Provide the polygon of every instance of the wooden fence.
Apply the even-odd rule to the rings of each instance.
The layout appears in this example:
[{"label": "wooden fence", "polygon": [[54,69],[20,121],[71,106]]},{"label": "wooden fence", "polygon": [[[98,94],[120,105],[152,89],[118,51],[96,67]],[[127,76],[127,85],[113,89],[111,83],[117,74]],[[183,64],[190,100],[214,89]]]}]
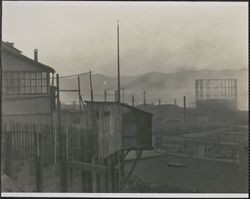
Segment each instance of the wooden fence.
[{"label": "wooden fence", "polygon": [[[63,125],[38,124],[34,123],[17,123],[11,122],[3,124],[2,133],[1,160],[3,160],[2,168],[7,175],[25,185],[24,191],[31,190],[37,192],[43,192],[48,190],[48,186],[52,191],[65,192],[71,191],[94,192],[99,192],[103,191],[107,192],[118,191],[120,187],[124,165],[121,162],[121,152],[113,154],[107,158],[103,159],[99,158],[97,148],[98,142],[97,135],[94,130],[86,129],[78,127]],[[14,178],[17,176],[18,180]]]},{"label": "wooden fence", "polygon": [[67,161],[73,160],[80,161],[85,161],[85,156],[88,159],[96,153],[95,147],[95,134],[90,130],[85,129],[71,126],[40,124],[16,123],[3,123],[2,133],[1,158],[7,161],[6,167],[8,167],[8,162],[12,160],[19,159],[30,159],[38,157],[42,157],[42,162],[44,166],[57,163],[57,161],[60,161],[64,156]]}]

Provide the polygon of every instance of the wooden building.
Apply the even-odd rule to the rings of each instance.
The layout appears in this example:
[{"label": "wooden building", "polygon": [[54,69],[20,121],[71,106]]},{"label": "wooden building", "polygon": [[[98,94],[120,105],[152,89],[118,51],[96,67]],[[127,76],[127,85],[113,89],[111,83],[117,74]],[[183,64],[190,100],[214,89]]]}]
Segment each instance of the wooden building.
[{"label": "wooden building", "polygon": [[[10,139],[16,139],[20,140],[29,154],[31,149],[25,146],[31,145],[39,151],[32,160],[37,163],[37,191],[43,191],[46,184],[41,177],[48,167],[53,167],[52,172],[59,169],[60,183],[60,191],[65,192],[120,192],[122,187],[131,175],[134,168],[143,150],[147,150],[152,149],[152,114],[128,105],[115,102],[92,102],[88,101],[82,105],[80,111],[72,110],[65,111],[61,109],[59,83],[59,76],[57,75],[55,87],[54,82],[54,69],[39,62],[37,51],[34,51],[34,60],[22,55],[21,51],[15,48],[13,43],[6,42],[2,42],[1,49],[3,72],[3,109],[2,116],[4,123],[18,122],[22,125],[17,124],[14,132],[16,136],[12,136],[13,132],[7,128],[4,129],[6,135],[13,138],[5,140],[6,150],[11,148],[15,149],[20,146],[11,145]],[[132,150],[138,152],[137,157],[129,173],[125,176],[124,160],[127,154]],[[9,162],[14,161],[7,157],[5,169],[9,168]],[[54,153],[52,161],[45,161]],[[14,150],[21,154],[23,150]],[[36,128],[29,126],[35,124]],[[39,144],[35,144],[38,138]],[[23,155],[23,160],[27,161]],[[41,162],[47,162],[43,165]],[[30,137],[26,136],[30,133]],[[37,139],[34,137],[38,135]]]},{"label": "wooden building", "polygon": [[51,117],[55,101],[54,92],[52,89],[53,77],[55,70],[52,68],[39,62],[38,59],[38,52],[36,48],[34,51],[34,60],[22,54],[22,52],[14,47],[14,43],[6,42],[2,41],[1,46],[2,75],[3,84],[2,88],[3,98],[2,111],[3,121],[20,121],[25,122],[30,121],[38,122],[45,121],[49,122]]},{"label": "wooden building", "polygon": [[[73,171],[81,170],[84,172],[90,173],[92,181],[86,180],[83,182],[83,186],[90,183],[90,189],[87,191],[94,192],[120,192],[123,186],[131,175],[143,150],[148,150],[152,149],[152,118],[153,114],[149,113],[128,105],[115,102],[97,102],[85,101],[86,104],[81,111],[61,111],[61,124],[82,128],[94,135],[94,153],[88,158],[84,160],[72,159],[68,161],[69,168]],[[137,151],[137,157],[134,161],[134,164],[126,177],[124,162],[126,155],[131,151]],[[68,149],[72,148],[72,144],[70,141],[67,147]],[[68,153],[71,154],[70,150]]]},{"label": "wooden building", "polygon": [[87,107],[92,110],[96,114],[95,119],[96,127],[99,137],[100,154],[104,157],[109,155],[116,151],[121,150],[135,150],[139,149],[148,150],[152,149],[152,118],[153,114],[125,104],[116,102],[93,102],[87,101]]}]

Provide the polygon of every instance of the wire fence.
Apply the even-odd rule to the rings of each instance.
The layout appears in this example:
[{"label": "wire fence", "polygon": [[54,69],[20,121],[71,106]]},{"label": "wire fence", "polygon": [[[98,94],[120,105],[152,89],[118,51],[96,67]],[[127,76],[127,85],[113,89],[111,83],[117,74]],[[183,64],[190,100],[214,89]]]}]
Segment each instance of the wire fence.
[{"label": "wire fence", "polygon": [[[127,104],[132,105],[132,96],[134,96],[135,101],[134,105],[144,104],[144,101],[148,104],[152,104],[156,105],[163,104],[176,104],[179,106],[184,106],[183,100],[183,96],[186,96],[186,107],[193,107],[195,103],[195,90],[191,88],[175,90],[171,89],[171,90],[143,88],[136,87],[132,88],[125,86],[121,81],[121,102]],[[108,79],[104,76],[98,74],[92,77],[93,81],[93,97],[94,101],[116,101],[117,97],[117,86],[116,88],[117,80],[114,78],[110,78]],[[80,94],[83,100],[91,100],[90,72],[86,72],[81,74],[62,76],[60,78],[60,90],[76,90],[80,88]],[[63,92],[61,95],[62,102],[67,104],[71,104],[75,103],[79,101],[79,92]],[[78,78],[79,76],[80,85],[78,85]],[[144,99],[143,92],[145,92],[145,100]]]}]

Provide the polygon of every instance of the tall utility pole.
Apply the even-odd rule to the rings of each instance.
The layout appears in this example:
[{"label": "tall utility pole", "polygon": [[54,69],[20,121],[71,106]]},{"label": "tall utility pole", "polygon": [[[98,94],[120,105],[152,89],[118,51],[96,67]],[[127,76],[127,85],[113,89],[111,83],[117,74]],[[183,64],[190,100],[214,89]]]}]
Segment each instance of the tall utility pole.
[{"label": "tall utility pole", "polygon": [[91,103],[92,102],[94,101],[93,97],[93,93],[92,82],[92,78],[91,71],[89,71],[89,75],[90,85],[91,99]]},{"label": "tall utility pole", "polygon": [[183,96],[183,103],[184,107],[183,112],[184,110],[183,114],[184,116],[184,124],[186,121],[186,96]]},{"label": "tall utility pole", "polygon": [[59,80],[59,74],[56,74],[56,79],[57,93],[56,99],[57,101],[56,100],[57,107],[56,107],[58,112],[59,112],[60,106],[60,95]]},{"label": "tall utility pole", "polygon": [[120,63],[119,48],[119,20],[117,20],[117,65],[118,79],[118,83],[117,96],[117,100],[119,104],[120,102]]}]

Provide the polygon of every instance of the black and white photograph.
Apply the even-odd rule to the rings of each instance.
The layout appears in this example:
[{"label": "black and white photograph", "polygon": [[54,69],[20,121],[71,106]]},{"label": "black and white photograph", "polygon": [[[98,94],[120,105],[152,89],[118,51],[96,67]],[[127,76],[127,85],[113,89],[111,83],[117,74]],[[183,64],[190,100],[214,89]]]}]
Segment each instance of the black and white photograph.
[{"label": "black and white photograph", "polygon": [[248,2],[243,2],[137,1],[1,1],[1,127],[1,195],[7,197],[65,196],[70,197],[168,197],[172,196],[191,197],[248,197],[248,152],[249,148],[248,87]]}]

